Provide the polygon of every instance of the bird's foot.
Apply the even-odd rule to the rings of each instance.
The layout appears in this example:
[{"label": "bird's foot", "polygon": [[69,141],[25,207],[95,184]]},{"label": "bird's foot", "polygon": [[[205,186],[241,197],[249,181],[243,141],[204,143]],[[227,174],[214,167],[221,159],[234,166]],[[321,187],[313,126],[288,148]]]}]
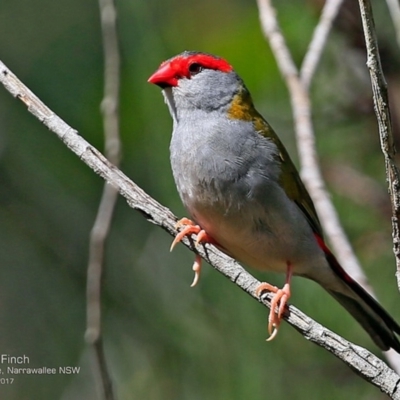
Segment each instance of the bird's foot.
[{"label": "bird's foot", "polygon": [[193,234],[197,234],[196,243],[195,241],[195,246],[198,246],[202,242],[208,243],[212,243],[213,241],[209,236],[200,226],[195,224],[194,222],[187,218],[183,218],[177,222],[175,226],[175,229],[183,228],[175,238],[171,245],[170,250],[171,252],[178,243],[186,236]]},{"label": "bird's foot", "polygon": [[[214,241],[200,226],[195,224],[194,222],[187,218],[183,218],[177,222],[175,226],[176,229],[183,228],[178,234],[175,238],[171,245],[170,250],[171,252],[178,243],[186,236],[193,234],[198,234],[195,242],[195,246],[197,246],[201,243],[214,243]],[[201,268],[201,264],[202,258],[197,254],[192,268],[195,274],[194,280],[191,285],[192,288],[197,284],[200,278]]]},{"label": "bird's foot", "polygon": [[[287,302],[291,295],[290,290],[290,284],[286,282],[282,289],[280,289],[268,283],[261,283],[256,289],[256,294],[258,297],[262,297],[262,292],[266,290],[270,292],[274,293],[271,303],[270,311],[268,321],[268,329],[269,337],[266,341],[271,341],[276,337],[285,309]],[[277,313],[275,311],[277,307]]]}]

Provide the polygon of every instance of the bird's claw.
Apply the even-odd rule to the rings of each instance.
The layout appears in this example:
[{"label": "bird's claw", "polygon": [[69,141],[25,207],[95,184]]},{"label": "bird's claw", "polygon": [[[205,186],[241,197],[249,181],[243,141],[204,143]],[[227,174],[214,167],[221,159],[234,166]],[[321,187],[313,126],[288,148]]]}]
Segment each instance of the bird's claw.
[{"label": "bird's claw", "polygon": [[192,221],[187,218],[183,218],[177,222],[175,226],[175,229],[183,228],[178,234],[173,241],[169,250],[172,251],[176,245],[178,243],[186,236],[193,234],[197,234],[197,237],[195,243],[196,248],[201,242],[208,242],[211,240],[207,234],[199,225],[195,225]]},{"label": "bird's claw", "polygon": [[184,237],[193,233],[197,233],[199,232],[197,228],[201,228],[197,226],[192,222],[192,221],[187,218],[183,218],[177,222],[174,227],[178,230],[180,227],[184,227],[177,235],[173,241],[170,248],[171,252],[174,248]]},{"label": "bird's claw", "polygon": [[196,286],[200,278],[201,268],[201,257],[198,255],[196,255],[194,263],[192,268],[195,274],[192,284],[189,286],[192,287]]},{"label": "bird's claw", "polygon": [[[270,292],[274,293],[271,303],[270,311],[268,319],[268,332],[270,336],[268,337],[267,341],[271,341],[277,336],[279,328],[287,302],[290,296],[290,286],[287,282],[282,289],[280,289],[268,283],[261,283],[256,289],[256,295],[262,299],[262,292],[266,290]],[[277,307],[277,313],[275,311]]]},{"label": "bird's claw", "polygon": [[[172,251],[176,245],[178,243],[186,236],[193,234],[198,234],[195,243],[196,248],[200,243],[205,242],[211,242],[212,240],[204,230],[200,226],[193,223],[194,222],[187,218],[183,218],[177,222],[175,226],[176,229],[183,228],[177,235],[171,244],[170,251]],[[201,264],[202,258],[197,254],[192,268],[195,273],[194,279],[191,285],[192,288],[197,284],[200,278],[201,268]]]}]

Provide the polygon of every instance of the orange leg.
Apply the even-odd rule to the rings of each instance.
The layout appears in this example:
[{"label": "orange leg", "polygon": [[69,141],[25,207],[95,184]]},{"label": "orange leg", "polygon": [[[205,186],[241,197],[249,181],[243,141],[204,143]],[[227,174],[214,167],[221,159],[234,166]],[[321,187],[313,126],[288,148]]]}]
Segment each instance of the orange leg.
[{"label": "orange leg", "polygon": [[[271,292],[275,293],[271,301],[271,306],[268,321],[268,331],[270,336],[267,341],[273,340],[277,335],[278,331],[287,302],[291,295],[290,286],[292,274],[292,266],[290,262],[287,262],[287,267],[286,278],[285,283],[282,289],[278,289],[278,288],[268,283],[261,283],[256,289],[256,295],[260,296],[265,289]],[[277,307],[277,313],[275,311]]]},{"label": "orange leg", "polygon": [[[192,221],[187,218],[183,218],[179,220],[175,226],[176,229],[183,227],[183,228],[175,238],[171,245],[170,250],[171,251],[174,249],[175,245],[181,241],[184,237],[193,234],[197,234],[197,238],[195,244],[197,246],[201,243],[216,243],[199,225],[195,225]],[[195,261],[192,268],[195,273],[195,277],[191,285],[192,288],[197,284],[200,278],[201,267],[201,263],[202,259],[199,255],[196,255]]]}]

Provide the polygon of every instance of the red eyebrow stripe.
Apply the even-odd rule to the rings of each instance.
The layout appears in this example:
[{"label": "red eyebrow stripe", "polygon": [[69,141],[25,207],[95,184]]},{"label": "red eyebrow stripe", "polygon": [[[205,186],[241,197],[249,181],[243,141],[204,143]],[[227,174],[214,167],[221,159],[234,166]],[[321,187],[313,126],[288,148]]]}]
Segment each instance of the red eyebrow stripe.
[{"label": "red eyebrow stripe", "polygon": [[166,64],[170,64],[171,68],[182,75],[182,76],[186,76],[188,69],[188,65],[195,63],[199,64],[206,68],[217,70],[224,72],[231,72],[233,69],[229,63],[223,59],[204,54],[194,54],[196,55],[184,56],[180,56],[173,59],[165,61],[161,66]]}]

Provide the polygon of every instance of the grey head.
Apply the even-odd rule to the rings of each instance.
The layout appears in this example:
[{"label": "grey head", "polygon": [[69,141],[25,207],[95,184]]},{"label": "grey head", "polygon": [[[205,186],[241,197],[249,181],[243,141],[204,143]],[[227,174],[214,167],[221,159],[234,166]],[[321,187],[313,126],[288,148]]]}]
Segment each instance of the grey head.
[{"label": "grey head", "polygon": [[211,112],[222,109],[228,109],[235,95],[241,91],[247,91],[241,79],[227,62],[223,59],[210,54],[190,51],[186,51],[162,63],[158,70],[149,78],[149,82],[159,85],[163,90],[164,97],[169,109],[175,125],[183,115],[195,111]]}]

